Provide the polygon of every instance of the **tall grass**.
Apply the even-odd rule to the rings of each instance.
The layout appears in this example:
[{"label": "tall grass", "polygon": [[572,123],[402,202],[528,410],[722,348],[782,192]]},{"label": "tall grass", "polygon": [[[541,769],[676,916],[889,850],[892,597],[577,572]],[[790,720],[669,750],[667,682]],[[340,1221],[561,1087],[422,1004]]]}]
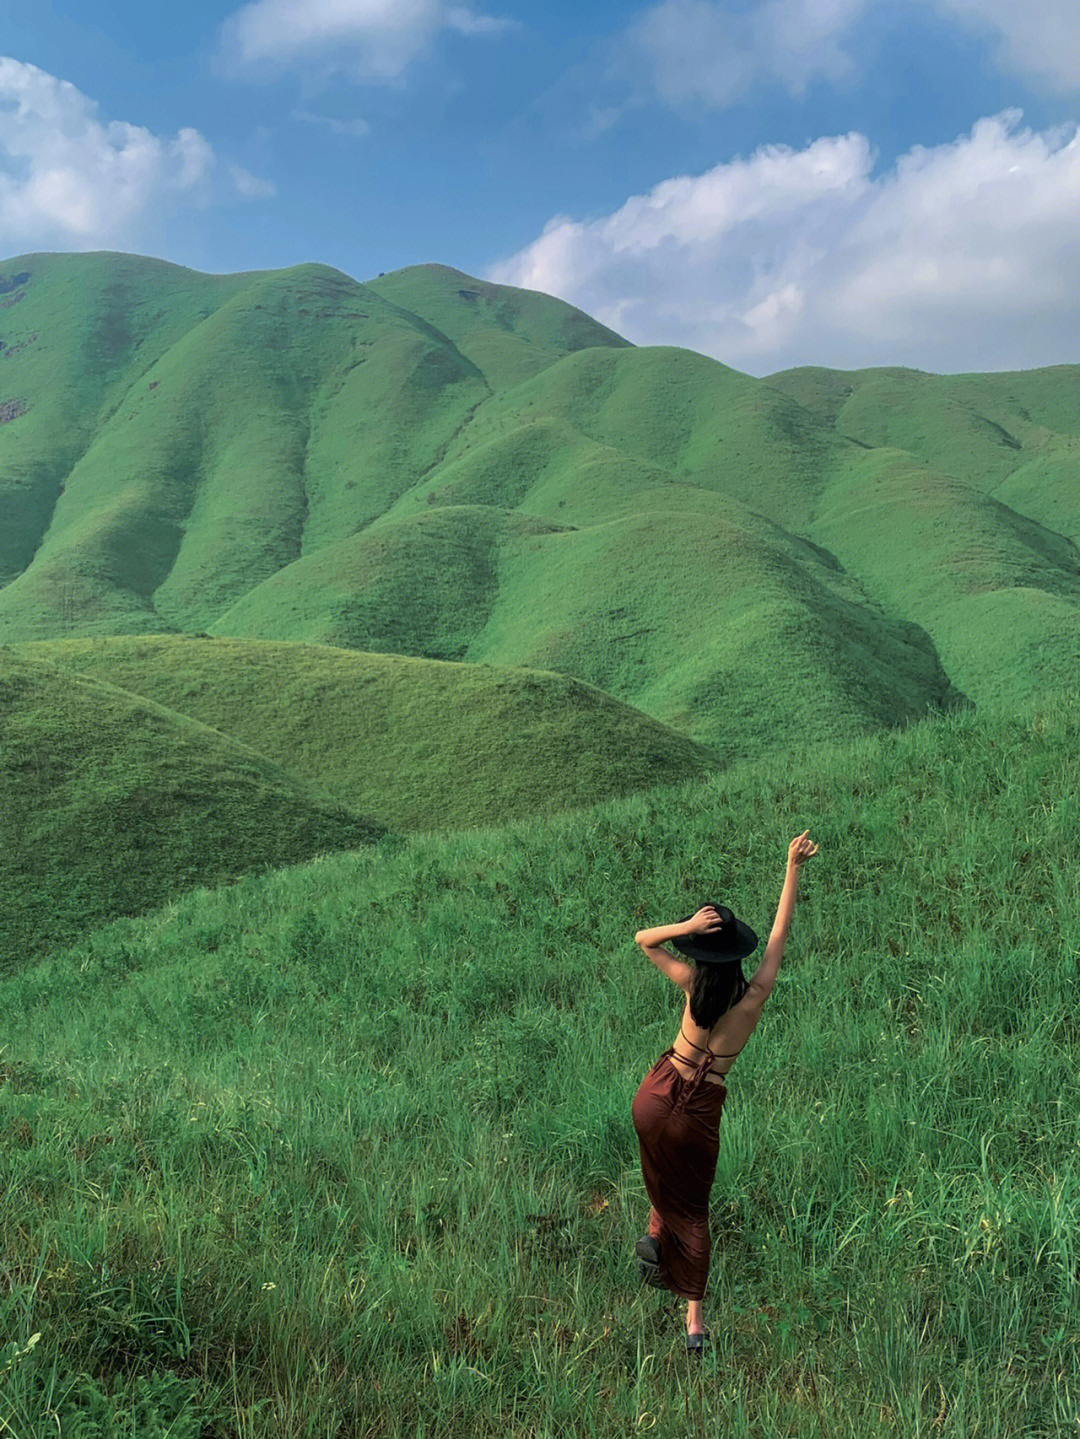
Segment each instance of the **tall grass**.
[{"label": "tall grass", "polygon": [[[3,1420],[20,1439],[61,1434],[547,1436],[561,1435],[1048,1436],[1074,1432],[1080,1415],[1078,1040],[1077,781],[1080,704],[1072,694],[1013,717],[963,712],[846,746],[794,748],[786,765],[756,763],[570,816],[448,835],[422,834],[190,895],[148,919],[121,921],[2,984],[0,1314]],[[682,1347],[682,1304],[639,1284],[630,1256],[649,1215],[629,1106],[646,1069],[676,1035],[680,996],[631,942],[634,930],[721,899],[767,934],[790,835],[808,827],[822,850],[807,866],[785,962],[760,1028],[731,1073],[712,1208],[714,1256],[705,1308],[716,1346],[695,1368]]]}]

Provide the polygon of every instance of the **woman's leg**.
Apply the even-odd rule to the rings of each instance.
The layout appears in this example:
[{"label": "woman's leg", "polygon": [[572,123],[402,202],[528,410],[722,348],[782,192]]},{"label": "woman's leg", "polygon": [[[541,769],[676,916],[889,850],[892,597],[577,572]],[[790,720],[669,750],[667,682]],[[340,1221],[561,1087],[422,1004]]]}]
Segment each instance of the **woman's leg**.
[{"label": "woman's leg", "polygon": [[686,1324],[688,1333],[705,1333],[705,1326],[703,1314],[703,1300],[689,1300]]}]

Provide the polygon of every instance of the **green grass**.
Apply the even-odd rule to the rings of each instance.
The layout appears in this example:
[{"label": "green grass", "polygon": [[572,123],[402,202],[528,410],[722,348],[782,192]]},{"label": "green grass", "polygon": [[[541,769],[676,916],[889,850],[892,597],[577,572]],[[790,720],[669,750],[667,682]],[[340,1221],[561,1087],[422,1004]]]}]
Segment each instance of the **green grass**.
[{"label": "green grass", "polygon": [[874,466],[835,483],[815,519],[814,536],[833,549],[846,568],[865,577],[867,587],[890,613],[904,615],[932,637],[943,668],[958,689],[979,704],[1016,705],[1055,683],[1074,684],[1080,647],[1080,568],[1075,543],[1010,509],[977,488],[886,451],[874,451]]},{"label": "green grass", "polygon": [[909,721],[943,705],[1024,703],[1050,683],[1071,681],[1080,647],[1080,510],[1075,476],[1080,434],[1074,366],[1007,375],[932,376],[906,370],[795,370],[760,381],[686,350],[634,346],[554,298],[479,281],[442,266],[414,266],[363,285],[324,265],[216,278],[126,255],[23,256],[6,267],[29,278],[5,295],[0,316],[4,396],[27,406],[0,431],[0,641],[129,633],[212,633],[560,671],[592,685],[731,759],[774,751],[799,732],[825,741]]},{"label": "green grass", "polygon": [[120,637],[30,643],[17,652],[124,688],[241,741],[328,796],[396,831],[462,828],[545,814],[700,776],[720,763],[716,753],[586,684],[560,674],[482,664],[468,665],[289,643],[184,637]]},{"label": "green grass", "polygon": [[[189,895],[146,918],[120,921],[0,983],[5,1025],[0,1091],[5,1226],[0,1231],[3,1420],[23,1439],[52,1432],[387,1436],[536,1435],[937,1436],[1047,1439],[1073,1430],[1080,1415],[1080,1173],[1076,1100],[1080,707],[1074,692],[1012,715],[966,711],[846,745],[793,746],[786,757],[551,819],[459,834],[413,836]],[[719,1348],[693,1371],[682,1349],[681,1306],[639,1284],[630,1255],[648,1214],[629,1106],[642,1075],[677,1033],[679,995],[631,942],[634,931],[719,898],[767,934],[791,835],[809,827],[822,849],[807,865],[784,965],[762,1024],[731,1074],[712,1209],[714,1257],[705,1309]]]},{"label": "green grass", "polygon": [[[0,1431],[37,1436],[561,1436],[1059,1436],[1080,1424],[1080,1165],[1077,1158],[1080,553],[1078,367],[994,376],[804,369],[757,380],[684,350],[636,348],[561,301],[424,265],[361,284],[325,266],[215,277],[128,255],[23,256],[3,268],[28,277],[0,296],[0,643],[0,685],[0,1193]],[[719,1348],[692,1372],[681,1347],[681,1306],[639,1286],[630,1255],[648,1215],[629,1107],[642,1075],[677,1032],[677,994],[631,943],[634,930],[721,900],[768,933],[791,835],[809,826],[822,849],[808,867],[785,967],[761,1028],[732,1075],[713,1204],[714,1262],[706,1308]]]},{"label": "green grass", "polygon": [[514,387],[572,351],[599,346],[625,347],[629,343],[578,309],[547,295],[479,280],[442,265],[421,265],[404,268],[368,283],[370,289],[384,299],[420,317],[459,349],[482,373],[492,392]]},{"label": "green grass", "polygon": [[704,495],[697,509],[657,509],[602,523],[564,527],[493,506],[442,506],[370,528],[351,540],[287,567],[236,605],[213,627],[216,634],[273,637],[490,664],[541,668],[579,677],[731,759],[772,751],[794,737],[836,738],[920,719],[930,709],[961,703],[924,632],[886,615],[867,592],[811,546],[749,511]]},{"label": "green grass", "polygon": [[143,912],[197,885],[219,883],[250,871],[287,864],[330,849],[355,848],[376,839],[386,828],[307,786],[251,748],[185,716],[113,686],[0,650],[0,973],[35,959],[109,918]]},{"label": "green grass", "polygon": [[813,368],[793,370],[770,376],[768,380],[844,435],[868,446],[902,449],[942,471],[995,496],[1046,527],[1080,543],[1080,492],[1075,483],[1077,444],[1080,439],[1080,410],[1076,402],[1077,366],[1055,366],[1031,371],[941,376],[902,368],[844,372]]}]

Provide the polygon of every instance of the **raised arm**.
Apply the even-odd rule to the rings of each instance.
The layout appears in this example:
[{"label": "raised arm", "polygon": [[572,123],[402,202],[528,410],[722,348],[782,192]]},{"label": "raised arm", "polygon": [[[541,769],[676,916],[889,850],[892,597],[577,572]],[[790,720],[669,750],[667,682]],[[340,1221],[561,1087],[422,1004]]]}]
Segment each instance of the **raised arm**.
[{"label": "raised arm", "polygon": [[809,830],[792,840],[789,848],[787,870],[784,884],[774,922],[761,963],[749,984],[749,989],[754,991],[761,997],[767,997],[772,991],[780,966],[794,910],[802,865],[805,860],[818,852],[818,846],[809,840]]},{"label": "raised arm", "polygon": [[686,990],[693,982],[694,970],[691,965],[681,960],[662,947],[666,941],[697,933],[705,933],[718,927],[721,921],[718,912],[710,906],[704,906],[689,920],[638,930],[634,939],[644,950],[646,954],[675,984]]}]

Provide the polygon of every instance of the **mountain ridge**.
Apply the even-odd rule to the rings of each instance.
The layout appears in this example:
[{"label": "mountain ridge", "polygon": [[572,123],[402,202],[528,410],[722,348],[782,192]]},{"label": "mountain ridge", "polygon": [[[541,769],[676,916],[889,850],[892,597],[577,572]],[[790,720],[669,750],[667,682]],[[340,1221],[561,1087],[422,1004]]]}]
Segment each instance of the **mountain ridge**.
[{"label": "mountain ridge", "polygon": [[[577,677],[732,758],[797,729],[808,696],[818,738],[907,721],[930,707],[1019,701],[1070,675],[1080,643],[1079,536],[1080,368],[948,377],[895,367],[849,372],[812,367],[755,379],[686,349],[634,346],[564,302],[436,265],[412,266],[363,282],[319,264],[221,277],[109,252],[9,260],[0,321],[0,401],[24,405],[0,434],[0,641],[87,635],[215,632],[555,670]],[[798,655],[790,685],[756,676],[781,674]]]}]

